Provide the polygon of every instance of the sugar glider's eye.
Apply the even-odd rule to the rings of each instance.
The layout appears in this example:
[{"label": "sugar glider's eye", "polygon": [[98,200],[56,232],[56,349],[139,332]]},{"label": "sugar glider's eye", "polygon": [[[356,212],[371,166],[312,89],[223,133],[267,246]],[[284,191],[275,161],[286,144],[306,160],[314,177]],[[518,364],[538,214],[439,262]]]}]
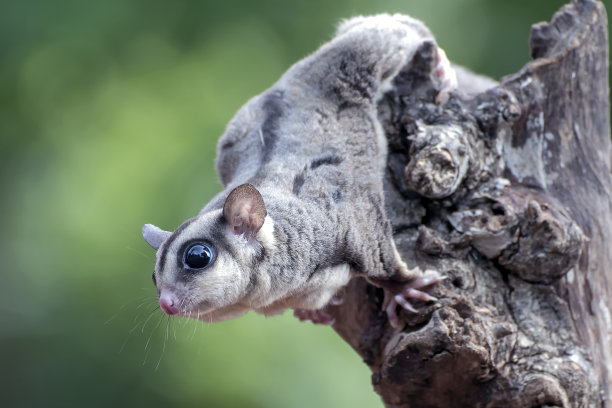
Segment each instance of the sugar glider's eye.
[{"label": "sugar glider's eye", "polygon": [[204,243],[197,243],[188,247],[185,252],[184,259],[184,263],[188,269],[200,269],[204,268],[208,266],[212,263],[214,255],[213,249],[208,245]]}]

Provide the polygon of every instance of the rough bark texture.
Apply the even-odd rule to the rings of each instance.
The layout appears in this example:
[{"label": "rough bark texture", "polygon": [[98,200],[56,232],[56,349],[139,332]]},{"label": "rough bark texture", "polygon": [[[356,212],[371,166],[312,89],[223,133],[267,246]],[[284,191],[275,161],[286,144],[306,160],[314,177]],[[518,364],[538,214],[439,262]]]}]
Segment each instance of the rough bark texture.
[{"label": "rough bark texture", "polygon": [[396,83],[395,93],[389,94],[379,109],[390,143],[387,207],[395,229],[397,245],[408,265],[437,270],[450,278],[431,290],[440,300],[435,304],[422,305],[419,316],[401,311],[404,326],[393,330],[381,310],[382,291],[359,279],[352,282],[344,296],[344,303],[329,310],[336,316],[335,330],[360,354],[373,371],[372,382],[388,407],[523,407],[548,406],[571,407],[610,407],[612,368],[612,278],[608,269],[612,267],[612,191],[607,22],[603,4],[592,0],[576,0],[556,13],[551,22],[534,25],[531,36],[532,60],[519,73],[503,78],[499,86],[472,98],[454,96],[442,108],[434,103],[435,89],[429,75],[435,60],[434,47],[424,46]]}]

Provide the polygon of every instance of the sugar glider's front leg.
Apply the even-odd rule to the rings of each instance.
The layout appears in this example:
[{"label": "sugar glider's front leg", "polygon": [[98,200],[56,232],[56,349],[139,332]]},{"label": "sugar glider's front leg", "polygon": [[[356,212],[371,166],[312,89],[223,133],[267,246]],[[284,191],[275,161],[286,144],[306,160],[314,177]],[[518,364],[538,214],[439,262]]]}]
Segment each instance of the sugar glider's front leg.
[{"label": "sugar glider's front leg", "polygon": [[[325,90],[329,89],[338,104],[351,104],[364,107],[364,113],[376,118],[376,101],[390,86],[394,77],[409,63],[416,50],[426,41],[434,42],[432,35],[422,23],[407,16],[399,15],[381,15],[370,17],[357,17],[341,24],[334,40],[319,50],[307,66],[312,68],[309,74],[320,75],[318,84]],[[393,240],[391,226],[384,213],[381,171],[379,179],[369,185],[374,190],[368,198],[371,208],[365,211],[366,205],[362,203],[359,213],[352,216],[356,232],[349,251],[360,259],[361,271],[374,284],[383,288],[385,293],[383,308],[388,315],[390,324],[394,327],[398,326],[397,305],[411,312],[416,312],[410,300],[432,301],[437,300],[422,290],[444,279],[434,272],[424,274],[419,270],[409,270],[397,251]],[[444,103],[457,84],[456,77],[443,50],[438,49],[438,63],[434,71],[439,83],[438,103]],[[330,324],[333,320],[330,315],[322,311],[303,310],[297,309],[295,315],[302,320],[309,320],[317,323]],[[380,140],[379,151],[386,151],[386,140],[379,125],[373,131],[381,134],[355,135],[364,138],[364,144],[368,140]],[[328,67],[335,65],[336,70]]]},{"label": "sugar glider's front leg", "polygon": [[[385,92],[395,76],[408,64],[417,49],[426,41],[435,42],[429,30],[419,21],[405,15],[382,15],[370,17],[359,17],[346,21],[339,27],[337,36],[341,42],[353,42],[358,55],[355,64],[361,64],[361,70],[369,69],[375,78],[370,85],[378,96]],[[437,300],[422,290],[445,279],[436,272],[430,271],[424,273],[418,269],[410,270],[402,260],[393,241],[391,226],[384,213],[383,192],[381,187],[377,196],[370,199],[374,211],[369,213],[379,215],[368,219],[374,223],[364,223],[368,229],[361,231],[361,237],[365,239],[366,244],[357,243],[355,250],[377,252],[368,247],[368,243],[378,242],[378,253],[371,257],[378,261],[382,261],[382,268],[377,268],[370,262],[366,269],[368,280],[383,288],[385,295],[383,307],[388,316],[390,324],[394,327],[398,326],[397,306],[411,312],[417,312],[411,300],[433,301]],[[456,76],[443,50],[437,48],[437,65],[434,72],[439,84],[439,91],[436,99],[436,103],[445,103],[457,86]],[[363,79],[366,75],[356,76],[366,83]],[[359,72],[360,67],[355,65],[355,70]]]},{"label": "sugar glider's front leg", "polygon": [[[379,282],[379,286],[382,286],[384,291],[383,309],[387,314],[389,322],[392,327],[399,327],[399,319],[396,311],[398,306],[412,313],[418,313],[418,311],[411,303],[411,299],[429,302],[433,302],[438,300],[422,290],[447,278],[434,271],[428,271],[423,274],[419,271],[410,273],[415,276],[406,282],[389,282],[383,283]],[[404,263],[400,258],[399,263]]]}]

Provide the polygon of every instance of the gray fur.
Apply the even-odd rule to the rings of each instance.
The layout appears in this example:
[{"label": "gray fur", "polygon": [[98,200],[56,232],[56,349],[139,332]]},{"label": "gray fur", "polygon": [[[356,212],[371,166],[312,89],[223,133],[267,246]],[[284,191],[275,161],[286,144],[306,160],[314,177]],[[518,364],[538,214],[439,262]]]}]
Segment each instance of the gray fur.
[{"label": "gray fur", "polygon": [[[286,308],[320,309],[357,273],[377,282],[409,280],[419,273],[407,270],[396,251],[389,222],[384,212],[382,182],[387,153],[386,141],[377,116],[377,101],[423,41],[434,41],[428,29],[418,21],[406,16],[379,15],[372,17],[359,17],[342,22],[333,40],[290,68],[272,88],[252,99],[238,111],[218,143],[217,169],[225,188],[208,203],[195,218],[182,225],[159,247],[155,272],[159,291],[171,291],[178,299],[182,314],[208,321],[223,320],[237,316],[251,309],[267,314],[279,312]],[[253,240],[233,234],[221,212],[229,192],[245,182],[256,187],[263,197],[267,213],[266,221]],[[209,268],[197,271],[185,269],[183,263],[184,250],[193,242],[206,242],[214,248],[217,258]]]},{"label": "gray fur", "polygon": [[144,238],[147,242],[153,249],[158,250],[160,246],[171,234],[171,232],[165,231],[151,224],[145,224],[142,229],[142,233]]}]

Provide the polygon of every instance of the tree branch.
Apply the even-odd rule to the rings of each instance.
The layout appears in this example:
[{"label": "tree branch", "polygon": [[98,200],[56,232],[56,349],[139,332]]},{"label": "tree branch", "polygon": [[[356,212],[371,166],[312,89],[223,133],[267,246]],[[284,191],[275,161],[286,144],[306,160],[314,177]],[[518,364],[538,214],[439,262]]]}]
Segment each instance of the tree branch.
[{"label": "tree branch", "polygon": [[592,0],[575,0],[556,13],[550,23],[538,23],[532,28],[531,51],[533,58],[519,73],[503,78],[500,85],[475,95],[454,96],[443,108],[434,104],[435,88],[429,76],[435,61],[435,48],[426,44],[397,80],[394,89],[380,105],[379,114],[390,142],[389,167],[386,186],[388,214],[394,224],[398,248],[409,265],[438,270],[450,278],[433,290],[440,302],[422,306],[420,315],[401,314],[405,327],[392,330],[381,310],[382,291],[358,279],[348,286],[342,305],[329,308],[336,318],[335,329],[361,356],[373,371],[373,385],[388,407],[495,406],[611,406],[612,328],[612,277],[606,272],[612,263],[612,195],[607,22],[603,4]]}]

